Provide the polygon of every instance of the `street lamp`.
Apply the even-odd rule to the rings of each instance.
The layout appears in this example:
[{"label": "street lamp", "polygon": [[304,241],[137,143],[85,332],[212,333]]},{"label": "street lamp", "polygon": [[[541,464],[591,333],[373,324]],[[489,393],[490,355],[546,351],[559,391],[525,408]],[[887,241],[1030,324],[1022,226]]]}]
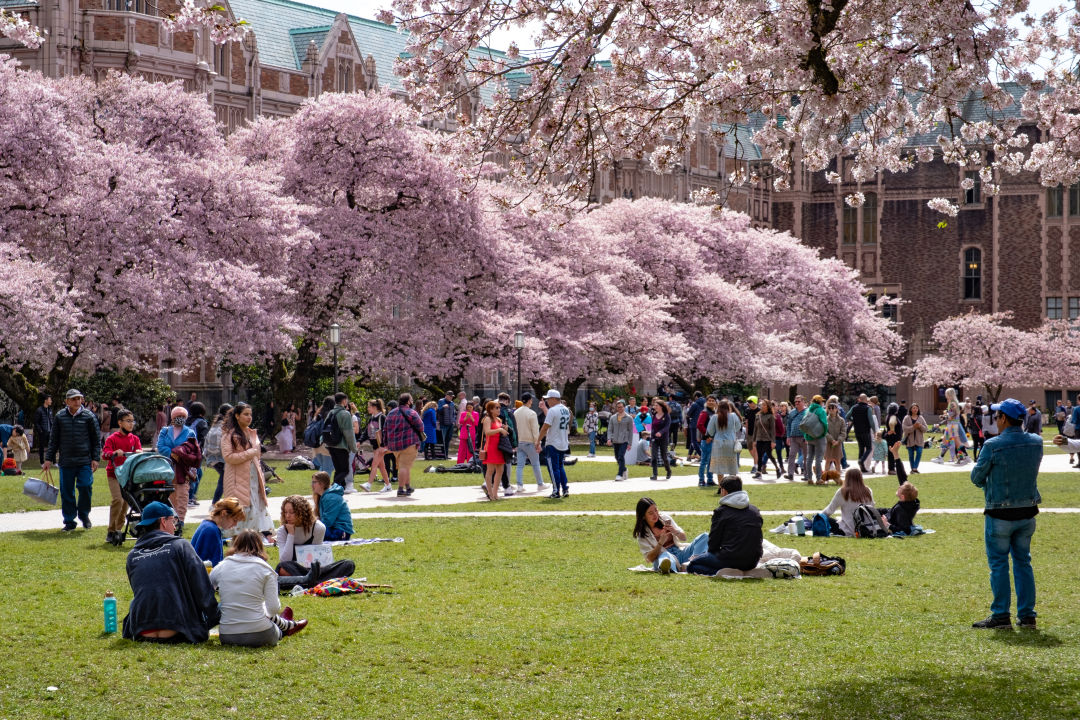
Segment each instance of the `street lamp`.
[{"label": "street lamp", "polygon": [[522,353],[525,343],[525,334],[521,331],[516,331],[514,335],[514,347],[517,352],[517,390],[517,398],[520,399],[522,393],[521,382],[521,369]]},{"label": "street lamp", "polygon": [[329,328],[329,342],[333,349],[333,363],[334,367],[333,382],[333,390],[335,394],[338,392],[338,347],[341,341],[341,328],[339,324],[335,322]]}]

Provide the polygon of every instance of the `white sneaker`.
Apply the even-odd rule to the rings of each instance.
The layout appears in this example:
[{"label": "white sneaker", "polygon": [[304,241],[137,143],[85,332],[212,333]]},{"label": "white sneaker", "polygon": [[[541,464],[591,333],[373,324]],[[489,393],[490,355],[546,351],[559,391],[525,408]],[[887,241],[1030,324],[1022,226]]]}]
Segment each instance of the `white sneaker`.
[{"label": "white sneaker", "polygon": [[346,495],[353,494],[357,492],[355,488],[351,486],[344,488],[343,494]]},{"label": "white sneaker", "polygon": [[962,456],[956,461],[956,465],[960,466],[968,464],[971,461],[966,456]]},{"label": "white sneaker", "polygon": [[540,492],[545,491],[548,486],[546,483],[545,483],[540,482],[537,486],[537,492]]},{"label": "white sneaker", "polygon": [[384,485],[384,487],[377,492],[382,493],[390,492],[393,490],[392,486],[388,485]]},{"label": "white sneaker", "polygon": [[595,458],[596,456],[595,454],[591,454],[591,453],[587,455],[587,458]]},{"label": "white sneaker", "polygon": [[618,482],[623,480],[623,476],[621,474],[617,474],[614,479],[614,481]]},{"label": "white sneaker", "polygon": [[371,492],[372,488],[371,483],[369,482],[364,482],[361,486],[365,491],[366,492]]},{"label": "white sneaker", "polygon": [[942,464],[944,463],[943,458],[939,456],[931,459],[931,462],[938,464]]},{"label": "white sneaker", "polygon": [[507,487],[504,491],[504,497],[509,497],[515,495],[514,491],[512,487]]},{"label": "white sneaker", "polygon": [[660,560],[659,566],[659,570],[661,574],[670,574],[671,570],[671,561],[670,557],[665,557]]}]

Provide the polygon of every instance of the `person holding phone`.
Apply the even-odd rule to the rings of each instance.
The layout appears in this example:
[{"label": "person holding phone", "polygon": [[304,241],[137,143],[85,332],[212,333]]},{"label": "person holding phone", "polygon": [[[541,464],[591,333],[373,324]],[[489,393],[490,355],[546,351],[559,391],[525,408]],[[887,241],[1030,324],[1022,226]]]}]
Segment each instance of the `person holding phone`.
[{"label": "person holding phone", "polygon": [[646,560],[653,564],[653,569],[665,574],[672,572],[684,572],[691,559],[708,551],[709,534],[703,532],[688,544],[683,544],[688,539],[686,534],[669,515],[660,512],[655,502],[647,497],[643,497],[637,502],[636,519],[633,535],[638,541],[640,549]]}]

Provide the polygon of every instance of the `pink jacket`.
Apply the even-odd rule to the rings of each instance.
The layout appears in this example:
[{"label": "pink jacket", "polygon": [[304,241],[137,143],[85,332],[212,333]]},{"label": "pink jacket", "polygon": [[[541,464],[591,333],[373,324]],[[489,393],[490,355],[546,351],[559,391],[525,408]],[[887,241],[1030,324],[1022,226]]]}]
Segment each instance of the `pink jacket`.
[{"label": "pink jacket", "polygon": [[242,506],[247,507],[252,505],[250,486],[250,470],[253,462],[259,477],[259,489],[265,502],[265,482],[260,460],[261,452],[256,430],[249,427],[247,431],[250,447],[246,450],[234,448],[231,433],[223,431],[221,441],[221,453],[225,463],[222,497],[236,497]]}]

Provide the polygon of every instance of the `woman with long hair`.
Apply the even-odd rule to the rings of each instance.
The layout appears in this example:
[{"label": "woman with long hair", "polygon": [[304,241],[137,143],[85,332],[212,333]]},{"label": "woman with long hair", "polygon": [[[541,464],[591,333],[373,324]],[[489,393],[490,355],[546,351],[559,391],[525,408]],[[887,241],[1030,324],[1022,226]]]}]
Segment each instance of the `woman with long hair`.
[{"label": "woman with long hair", "polygon": [[670,434],[670,407],[666,402],[658,398],[654,398],[652,402],[652,421],[648,431],[651,441],[651,461],[652,473],[651,480],[657,481],[658,463],[662,461],[666,474],[665,480],[671,480],[671,469],[668,454],[668,442]]},{"label": "woman with long hair", "polygon": [[500,404],[493,400],[487,402],[484,408],[485,414],[482,424],[482,431],[484,439],[484,450],[483,454],[485,469],[485,493],[490,501],[498,500],[498,482],[502,476],[505,459],[498,446],[500,437],[504,435],[509,436],[509,431],[503,424],[500,417]]},{"label": "woman with long hair", "polygon": [[[296,560],[296,548],[305,545],[322,545],[326,537],[326,525],[316,518],[312,505],[306,497],[298,495],[290,495],[282,501],[280,523],[275,539],[279,552],[279,561],[275,569],[279,576],[304,576],[310,569]],[[352,560],[341,560],[317,568],[318,581],[351,575],[356,568]]]},{"label": "woman with long hair", "polygon": [[837,490],[828,506],[821,511],[826,515],[830,515],[839,509],[841,513],[839,524],[840,529],[844,535],[851,536],[855,535],[853,516],[855,509],[864,504],[873,504],[873,495],[869,487],[865,484],[862,472],[856,468],[850,466],[845,473],[842,486]]},{"label": "woman with long hair", "polygon": [[737,475],[739,471],[738,455],[740,450],[738,446],[738,433],[742,426],[741,418],[730,401],[725,399],[718,403],[716,413],[709,419],[705,435],[712,438],[713,447],[710,461],[713,474],[717,476]]},{"label": "woman with long hair", "polygon": [[217,413],[211,422],[211,426],[207,433],[204,450],[204,462],[217,472],[218,478],[212,500],[213,505],[217,503],[223,495],[223,485],[225,464],[221,452],[221,442],[223,425],[226,415],[232,408],[231,404],[226,403],[219,406]]},{"label": "woman with long hair", "polygon": [[210,516],[202,521],[196,530],[191,540],[192,545],[196,552],[203,561],[209,561],[214,567],[223,560],[223,536],[222,531],[232,529],[245,518],[243,509],[239,501],[233,497],[228,497],[216,502],[213,507]]},{"label": "woman with long hair", "polygon": [[366,435],[373,448],[373,458],[369,473],[369,481],[365,486],[370,487],[372,482],[378,479],[381,470],[383,481],[383,487],[379,492],[388,492],[392,490],[390,478],[385,462],[387,450],[383,441],[383,431],[386,419],[384,402],[379,398],[371,398],[367,404],[368,420],[366,427]]},{"label": "woman with long hair", "polygon": [[232,541],[226,558],[210,572],[210,582],[219,593],[221,616],[219,631],[221,644],[251,647],[275,646],[282,637],[295,634],[305,628],[308,620],[295,621],[290,607],[282,609],[278,597],[278,582],[276,574],[269,565],[262,537],[252,530],[242,530]]},{"label": "woman with long hair", "polygon": [[464,463],[469,461],[476,450],[476,429],[479,422],[479,416],[475,409],[474,401],[468,401],[459,416],[459,445],[457,459],[457,463]]},{"label": "woman with long hair", "polygon": [[648,497],[643,497],[637,502],[635,523],[633,534],[646,561],[652,564],[653,569],[664,573],[685,571],[685,567],[694,556],[708,552],[708,533],[700,533],[690,544],[683,544],[688,536],[673,520],[668,514],[659,512],[656,503]]},{"label": "woman with long hair", "polygon": [[830,479],[835,480],[836,484],[841,484],[841,468],[843,452],[843,443],[846,432],[846,421],[840,416],[838,403],[830,401],[827,406],[826,447],[824,455],[824,472],[817,484],[828,484]]},{"label": "woman with long hair", "polygon": [[227,413],[222,427],[221,452],[225,466],[223,482],[223,495],[237,498],[244,510],[245,520],[236,525],[236,532],[245,529],[251,529],[267,535],[274,530],[273,519],[269,514],[264,475],[261,466],[261,448],[257,433],[252,424],[253,417],[251,405],[240,401]]},{"label": "woman with long hair", "polygon": [[771,460],[778,479],[781,475],[780,467],[776,459],[773,455],[773,449],[776,445],[776,417],[773,411],[773,402],[768,399],[760,399],[759,409],[754,419],[753,438],[756,447],[757,459],[756,473],[759,478],[767,467],[767,461]]},{"label": "woman with long hair", "polygon": [[[883,423],[884,434],[883,437],[888,447],[891,447],[903,437],[903,423],[899,415],[899,405],[895,403],[890,403],[887,409],[886,417]],[[887,475],[896,475],[894,459],[891,453],[887,457]]]},{"label": "woman with long hair", "polygon": [[908,451],[909,462],[911,467],[911,474],[919,473],[918,467],[920,463],[924,444],[924,438],[928,428],[925,418],[921,414],[921,409],[918,403],[913,403],[908,413],[902,421],[902,437]]}]

